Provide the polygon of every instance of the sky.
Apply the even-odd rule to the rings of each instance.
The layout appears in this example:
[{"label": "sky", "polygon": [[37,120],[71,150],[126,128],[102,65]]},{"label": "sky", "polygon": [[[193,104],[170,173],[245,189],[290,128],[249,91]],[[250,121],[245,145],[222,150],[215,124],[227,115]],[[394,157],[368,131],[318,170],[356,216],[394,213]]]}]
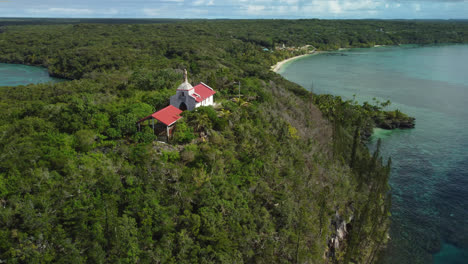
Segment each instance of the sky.
[{"label": "sky", "polygon": [[391,19],[468,19],[468,0],[0,0],[0,17],[49,17],[72,18],[232,18],[236,19],[261,18],[291,19],[308,18],[331,19],[359,19],[368,18]]}]

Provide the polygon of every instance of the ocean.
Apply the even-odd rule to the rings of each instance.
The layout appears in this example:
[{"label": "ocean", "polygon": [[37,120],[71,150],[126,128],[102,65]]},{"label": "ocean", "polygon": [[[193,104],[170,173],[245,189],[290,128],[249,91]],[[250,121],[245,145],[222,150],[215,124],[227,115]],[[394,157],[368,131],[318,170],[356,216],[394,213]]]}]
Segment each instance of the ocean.
[{"label": "ocean", "polygon": [[345,99],[355,99],[360,102],[383,102],[389,99],[392,103],[387,110],[398,109],[416,118],[416,128],[407,130],[391,130],[376,129],[368,145],[371,150],[375,148],[375,144],[378,138],[382,138],[382,154],[384,158],[392,157],[392,171],[390,179],[392,198],[390,240],[381,263],[468,263],[468,45],[440,45],[428,46],[404,45],[362,49],[343,50],[303,57],[285,64],[278,73],[288,79],[318,94],[330,94],[339,95]]}]

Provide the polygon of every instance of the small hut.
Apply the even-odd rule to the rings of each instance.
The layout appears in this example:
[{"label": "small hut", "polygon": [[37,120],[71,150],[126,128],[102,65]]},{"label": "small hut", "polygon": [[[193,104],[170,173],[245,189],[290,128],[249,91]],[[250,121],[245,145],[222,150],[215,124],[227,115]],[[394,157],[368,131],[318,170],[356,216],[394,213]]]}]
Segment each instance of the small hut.
[{"label": "small hut", "polygon": [[[168,140],[172,136],[174,125],[181,117],[182,110],[170,105],[166,107],[142,119],[137,122],[138,126],[138,130],[141,131],[141,126],[144,125],[152,126],[153,132],[158,136],[162,136],[166,134]],[[142,123],[147,120],[146,124]]]}]

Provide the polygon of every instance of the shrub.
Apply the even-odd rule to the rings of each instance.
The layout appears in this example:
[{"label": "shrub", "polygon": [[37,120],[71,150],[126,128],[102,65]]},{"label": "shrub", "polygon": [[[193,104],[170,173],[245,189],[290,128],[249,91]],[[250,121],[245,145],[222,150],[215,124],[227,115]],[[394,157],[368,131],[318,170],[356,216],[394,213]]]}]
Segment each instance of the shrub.
[{"label": "shrub", "polygon": [[137,131],[133,137],[133,140],[137,142],[148,143],[149,143],[155,140],[156,138],[156,136],[155,136],[152,128],[148,126],[143,126],[142,129],[142,131],[138,132]]},{"label": "shrub", "polygon": [[195,134],[193,133],[193,129],[187,125],[185,121],[181,119],[177,123],[175,128],[173,137],[173,141],[177,143],[187,143],[196,138]]},{"label": "shrub", "polygon": [[87,152],[93,148],[96,138],[96,133],[92,130],[81,130],[77,132],[76,132],[75,136],[77,141],[77,149],[84,152]]}]

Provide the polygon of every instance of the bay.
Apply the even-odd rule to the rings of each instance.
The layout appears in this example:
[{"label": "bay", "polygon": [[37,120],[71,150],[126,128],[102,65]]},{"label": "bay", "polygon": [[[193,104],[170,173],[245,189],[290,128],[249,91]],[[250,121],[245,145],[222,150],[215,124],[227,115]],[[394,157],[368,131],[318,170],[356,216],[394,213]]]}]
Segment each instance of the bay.
[{"label": "bay", "polygon": [[468,143],[468,45],[451,45],[423,46],[407,45],[364,49],[354,49],[330,52],[306,57],[287,63],[279,72],[284,77],[316,93],[340,95],[345,99],[355,99],[360,102],[391,101],[391,106],[387,109],[398,109],[416,118],[416,128],[409,130],[395,130],[391,131],[376,129],[368,146],[373,149],[378,138],[382,138],[382,156],[392,158],[393,164],[390,182],[392,189],[392,221],[390,233],[391,239],[380,263],[466,263],[468,256]]},{"label": "bay", "polygon": [[64,80],[59,78],[50,77],[46,68],[34,66],[30,66],[17,64],[12,64],[0,63],[0,86],[12,86],[25,85],[33,83],[57,82]]}]

